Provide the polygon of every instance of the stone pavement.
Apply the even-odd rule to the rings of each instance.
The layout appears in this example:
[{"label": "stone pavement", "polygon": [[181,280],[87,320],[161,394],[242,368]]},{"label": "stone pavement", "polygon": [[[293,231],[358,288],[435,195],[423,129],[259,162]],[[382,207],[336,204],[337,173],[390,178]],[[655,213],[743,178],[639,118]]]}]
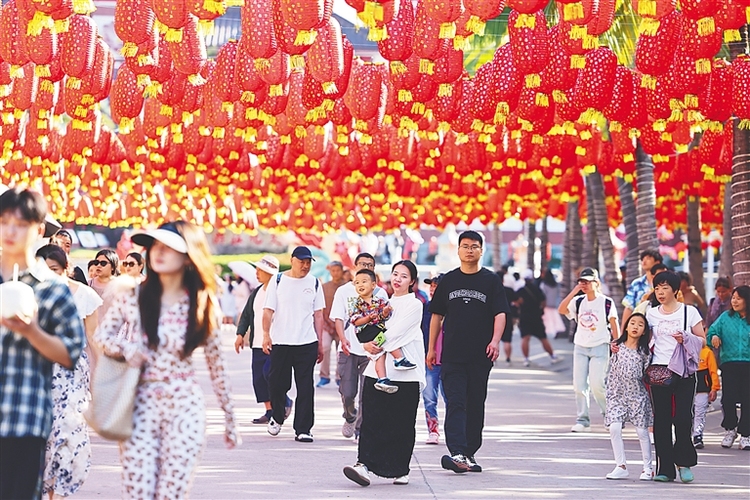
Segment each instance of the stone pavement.
[{"label": "stone pavement", "polygon": [[[291,421],[276,438],[268,435],[264,426],[250,424],[252,419],[262,414],[262,406],[256,403],[252,392],[249,349],[235,355],[232,346],[233,336],[227,335],[223,346],[228,359],[244,444],[233,450],[226,450],[222,440],[223,418],[211,389],[202,355],[197,352],[195,362],[208,404],[208,441],[190,494],[194,499],[341,498],[474,498],[604,499],[622,496],[672,498],[750,498],[750,451],[721,449],[721,408],[708,414],[705,436],[706,448],[700,451],[693,484],[639,482],[640,451],[633,427],[626,427],[624,434],[631,478],[614,482],[603,478],[614,466],[609,437],[600,415],[593,416],[592,433],[574,434],[568,431],[575,420],[571,367],[572,344],[563,339],[551,342],[564,361],[551,367],[537,340],[532,340],[532,368],[521,366],[520,339],[514,338],[514,361],[510,367],[499,360],[490,378],[483,446],[476,458],[485,470],[480,474],[455,474],[440,468],[440,457],[448,452],[442,443],[438,446],[423,445],[427,432],[421,407],[417,424],[417,443],[412,460],[409,486],[395,486],[388,480],[373,477],[372,486],[363,488],[343,477],[342,468],[357,461],[357,446],[341,435],[341,405],[335,383],[317,390],[314,444],[295,443]],[[120,468],[116,444],[93,435],[93,466],[89,477],[75,499],[115,499],[120,497]],[[442,401],[439,416],[445,416]]]}]

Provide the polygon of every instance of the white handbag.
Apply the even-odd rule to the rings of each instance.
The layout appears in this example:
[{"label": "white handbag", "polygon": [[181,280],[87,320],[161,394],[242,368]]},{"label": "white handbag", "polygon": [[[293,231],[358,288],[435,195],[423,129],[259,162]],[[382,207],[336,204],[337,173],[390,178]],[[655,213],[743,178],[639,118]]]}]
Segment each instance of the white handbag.
[{"label": "white handbag", "polygon": [[133,414],[137,387],[141,372],[140,368],[130,366],[127,362],[118,360],[101,354],[98,358],[92,377],[90,388],[92,399],[84,416],[89,425],[104,439],[119,441],[127,440],[131,436],[133,428]]}]

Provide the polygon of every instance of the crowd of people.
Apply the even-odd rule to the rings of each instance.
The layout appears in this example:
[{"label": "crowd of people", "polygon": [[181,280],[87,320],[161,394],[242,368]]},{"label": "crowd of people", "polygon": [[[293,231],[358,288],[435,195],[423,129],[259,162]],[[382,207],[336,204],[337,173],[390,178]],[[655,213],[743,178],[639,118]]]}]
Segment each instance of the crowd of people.
[{"label": "crowd of people", "polygon": [[[310,274],[314,254],[304,245],[292,249],[290,270],[282,272],[278,258],[268,254],[252,264],[259,285],[232,283],[232,310],[223,309],[229,289],[216,274],[203,230],[182,220],[132,234],[133,242],[145,250],[120,258],[115,250],[103,249],[88,264],[88,275],[70,261],[72,235],[63,229],[47,235],[46,203],[40,193],[14,188],[0,194],[0,283],[15,277],[32,288],[37,302],[35,314],[3,314],[0,320],[0,498],[66,497],[75,493],[85,481],[92,463],[89,430],[83,415],[90,398],[90,378],[102,356],[119,359],[140,370],[133,412],[132,435],[120,444],[123,498],[185,498],[205,440],[205,405],[191,357],[196,348],[203,348],[213,388],[225,417],[224,442],[229,449],[241,442],[221,341],[223,317],[237,324],[234,348],[238,356],[248,347],[254,393],[264,412],[252,424],[264,425],[271,436],[281,436],[289,418],[296,442],[314,442],[316,388],[336,382],[342,404],[342,435],[358,442],[357,461],[343,469],[345,477],[364,487],[372,474],[408,485],[420,400],[424,407],[429,445],[445,442],[448,452],[439,460],[444,469],[458,473],[479,473],[488,382],[493,365],[502,354],[511,363],[513,330],[519,328],[525,366],[530,366],[529,341],[537,337],[553,363],[560,361],[547,338],[567,330],[562,318],[574,321],[573,381],[576,416],[571,432],[591,431],[590,398],[594,399],[610,432],[615,464],[607,479],[629,478],[622,437],[623,425],[634,425],[643,451],[642,480],[691,482],[704,435],[706,410],[721,390],[723,447],[750,450],[750,319],[747,315],[750,286],[733,287],[728,277],[716,280],[716,296],[706,305],[686,276],[669,271],[656,250],[641,254],[642,276],[632,281],[623,302],[622,320],[613,299],[605,295],[597,269],[581,269],[574,288],[566,296],[549,269],[537,280],[531,272],[513,279],[506,268],[494,273],[480,264],[485,249],[482,234],[469,230],[458,235],[459,268],[423,279],[430,292],[421,291],[418,269],[411,260],[396,261],[385,281],[375,274],[375,257],[360,252],[349,271],[337,260],[328,265],[330,279],[324,282]],[[442,431],[437,409],[441,396],[446,408]],[[332,351],[336,353],[334,375],[330,371]],[[50,243],[38,247],[43,235]]]}]

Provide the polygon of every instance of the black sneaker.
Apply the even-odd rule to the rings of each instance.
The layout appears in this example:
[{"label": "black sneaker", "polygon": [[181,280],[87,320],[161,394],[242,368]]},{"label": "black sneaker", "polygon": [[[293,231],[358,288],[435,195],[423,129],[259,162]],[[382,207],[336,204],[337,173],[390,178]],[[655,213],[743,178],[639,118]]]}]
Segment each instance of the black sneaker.
[{"label": "black sneaker", "polygon": [[469,472],[482,472],[482,467],[478,464],[476,462],[473,456],[467,456],[466,459],[469,465]]},{"label": "black sneaker", "polygon": [[456,473],[464,473],[469,471],[470,467],[469,463],[464,455],[460,454],[457,454],[452,456],[444,455],[441,460],[441,464],[443,468],[447,470],[451,470]]},{"label": "black sneaker", "polygon": [[704,448],[703,437],[701,433],[700,435],[696,435],[693,439],[694,447],[697,449],[702,449]]}]

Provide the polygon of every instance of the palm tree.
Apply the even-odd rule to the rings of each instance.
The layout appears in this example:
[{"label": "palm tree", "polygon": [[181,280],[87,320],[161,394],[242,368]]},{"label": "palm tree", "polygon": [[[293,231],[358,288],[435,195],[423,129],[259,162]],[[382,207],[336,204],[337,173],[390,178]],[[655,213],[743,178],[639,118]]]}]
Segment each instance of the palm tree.
[{"label": "palm tree", "polygon": [[636,208],[632,183],[628,182],[623,177],[617,177],[618,189],[623,217],[623,223],[625,228],[627,248],[626,259],[627,268],[626,273],[628,283],[640,275],[639,265],[639,253]]},{"label": "palm tree", "polygon": [[[733,117],[734,137],[731,197],[732,215],[732,263],[735,285],[750,285],[750,130],[743,130],[739,128],[739,120]],[[747,48],[750,41],[750,25],[745,25],[742,31],[742,40],[735,43],[729,44],[730,56],[734,59],[750,49]]]},{"label": "palm tree", "polygon": [[688,239],[689,269],[693,284],[701,297],[705,297],[705,286],[703,268],[703,258],[701,232],[700,209],[700,200],[694,196],[688,196],[687,203],[687,219]]},{"label": "palm tree", "polygon": [[587,176],[587,192],[590,196],[587,200],[589,218],[595,219],[597,239],[601,248],[605,271],[603,277],[610,296],[614,301],[618,311],[622,313],[622,301],[624,294],[618,275],[614,257],[614,248],[611,237],[605,200],[605,193],[603,181],[600,172],[596,171]]},{"label": "palm tree", "polygon": [[540,239],[540,270],[542,271],[546,270],[548,266],[547,257],[549,242],[548,221],[548,217],[545,215],[542,219],[542,225]]},{"label": "palm tree", "polygon": [[586,232],[583,239],[582,260],[581,265],[584,267],[598,268],[598,261],[597,228],[597,221],[593,214],[591,186],[586,176],[585,189],[586,187],[586,214],[587,218],[586,227]]},{"label": "palm tree", "polygon": [[723,220],[722,237],[721,256],[719,270],[719,276],[733,276],[733,271],[732,252],[733,247],[732,240],[732,204],[731,200],[732,192],[732,185],[731,182],[724,184],[724,201]]},{"label": "palm tree", "polygon": [[654,250],[658,249],[658,241],[655,214],[656,195],[654,177],[654,165],[650,155],[644,152],[639,142],[636,151],[636,170],[637,192],[637,202],[636,211],[639,246],[639,253],[649,249]]},{"label": "palm tree", "polygon": [[[573,288],[573,284],[581,262],[581,252],[583,245],[583,236],[581,223],[579,215],[579,200],[568,201],[566,219],[566,229],[564,238],[562,282],[561,281],[562,293],[566,295]],[[572,336],[571,327],[571,322],[565,318],[566,330]]]},{"label": "palm tree", "polygon": [[533,221],[529,218],[527,221],[528,232],[527,263],[527,268],[533,271],[535,268],[535,263],[534,259],[536,251],[536,221]]},{"label": "palm tree", "polygon": [[492,230],[492,265],[495,271],[499,271],[502,265],[501,252],[502,238],[502,234],[499,222],[496,221],[493,225]]}]

